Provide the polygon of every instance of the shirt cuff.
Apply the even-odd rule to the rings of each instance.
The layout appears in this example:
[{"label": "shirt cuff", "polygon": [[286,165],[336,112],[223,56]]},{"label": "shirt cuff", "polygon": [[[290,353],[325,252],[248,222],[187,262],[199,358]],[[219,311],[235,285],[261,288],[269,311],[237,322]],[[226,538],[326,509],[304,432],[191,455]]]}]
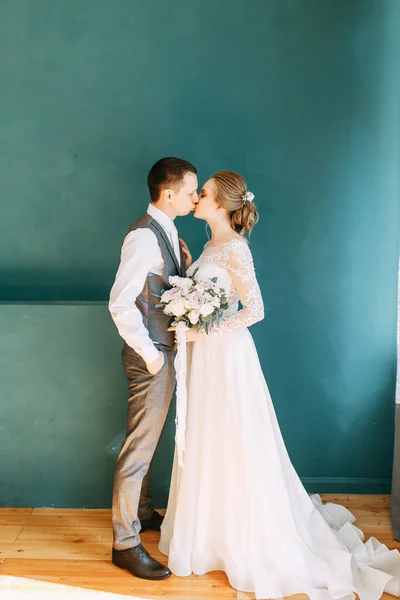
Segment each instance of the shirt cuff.
[{"label": "shirt cuff", "polygon": [[153,362],[158,358],[159,354],[159,350],[152,344],[150,344],[152,345],[142,349],[142,357],[146,364]]}]

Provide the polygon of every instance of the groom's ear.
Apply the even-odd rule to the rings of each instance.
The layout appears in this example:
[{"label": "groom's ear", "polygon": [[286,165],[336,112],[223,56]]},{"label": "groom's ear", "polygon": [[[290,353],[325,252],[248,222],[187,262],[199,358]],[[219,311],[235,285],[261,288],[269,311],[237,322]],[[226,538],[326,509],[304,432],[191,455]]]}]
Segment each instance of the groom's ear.
[{"label": "groom's ear", "polygon": [[171,203],[173,199],[173,190],[168,188],[165,188],[163,191],[163,198],[167,203]]}]

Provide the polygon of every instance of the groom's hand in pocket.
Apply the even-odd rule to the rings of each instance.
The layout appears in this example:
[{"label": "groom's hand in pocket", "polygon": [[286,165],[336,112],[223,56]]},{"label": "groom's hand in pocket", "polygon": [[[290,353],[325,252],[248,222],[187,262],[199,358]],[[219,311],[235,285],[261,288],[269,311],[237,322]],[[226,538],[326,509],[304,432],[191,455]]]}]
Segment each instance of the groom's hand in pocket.
[{"label": "groom's hand in pocket", "polygon": [[164,364],[165,359],[164,354],[160,351],[159,350],[159,355],[157,359],[151,363],[147,363],[147,368],[150,374],[155,375],[161,370]]}]

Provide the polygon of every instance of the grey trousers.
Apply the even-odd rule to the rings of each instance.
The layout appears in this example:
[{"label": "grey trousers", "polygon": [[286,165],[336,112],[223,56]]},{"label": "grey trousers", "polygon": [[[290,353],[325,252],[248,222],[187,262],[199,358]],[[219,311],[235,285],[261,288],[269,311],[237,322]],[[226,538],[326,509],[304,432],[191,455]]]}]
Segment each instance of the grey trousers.
[{"label": "grey trousers", "polygon": [[145,362],[135,351],[125,344],[122,352],[123,364],[127,376],[130,395],[128,402],[128,410],[126,436],[122,443],[115,470],[112,505],[112,518],[114,537],[113,545],[116,550],[124,550],[140,544],[140,519],[147,519],[153,514],[154,508],[151,495],[151,462],[165,423],[175,386],[175,375],[174,364],[175,352],[173,348],[157,344],[158,349],[163,352],[165,360],[162,369],[154,376],[148,372]]}]

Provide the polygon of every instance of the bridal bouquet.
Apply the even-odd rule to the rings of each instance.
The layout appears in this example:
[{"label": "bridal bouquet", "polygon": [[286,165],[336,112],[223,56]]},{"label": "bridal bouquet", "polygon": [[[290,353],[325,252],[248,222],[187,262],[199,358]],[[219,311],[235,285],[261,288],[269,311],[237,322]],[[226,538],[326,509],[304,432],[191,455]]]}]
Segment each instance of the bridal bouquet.
[{"label": "bridal bouquet", "polygon": [[162,293],[160,306],[166,315],[174,317],[172,325],[176,327],[177,353],[174,361],[177,382],[176,395],[176,402],[177,406],[175,419],[176,429],[175,439],[177,448],[179,466],[183,469],[184,461],[187,403],[186,377],[187,365],[186,342],[186,330],[196,327],[197,331],[204,330],[207,335],[214,324],[218,325],[224,312],[229,307],[225,290],[217,285],[217,277],[195,279],[195,272],[192,277],[185,277],[173,276],[169,277],[170,288]]},{"label": "bridal bouquet", "polygon": [[164,306],[164,314],[174,317],[173,326],[183,323],[188,328],[196,327],[197,331],[204,329],[207,334],[214,325],[218,325],[224,312],[228,307],[228,303],[225,290],[217,285],[217,277],[210,279],[208,278],[194,279],[194,273],[192,277],[185,277],[173,276],[169,277],[169,282],[172,287],[163,293],[161,297],[161,306]]}]

